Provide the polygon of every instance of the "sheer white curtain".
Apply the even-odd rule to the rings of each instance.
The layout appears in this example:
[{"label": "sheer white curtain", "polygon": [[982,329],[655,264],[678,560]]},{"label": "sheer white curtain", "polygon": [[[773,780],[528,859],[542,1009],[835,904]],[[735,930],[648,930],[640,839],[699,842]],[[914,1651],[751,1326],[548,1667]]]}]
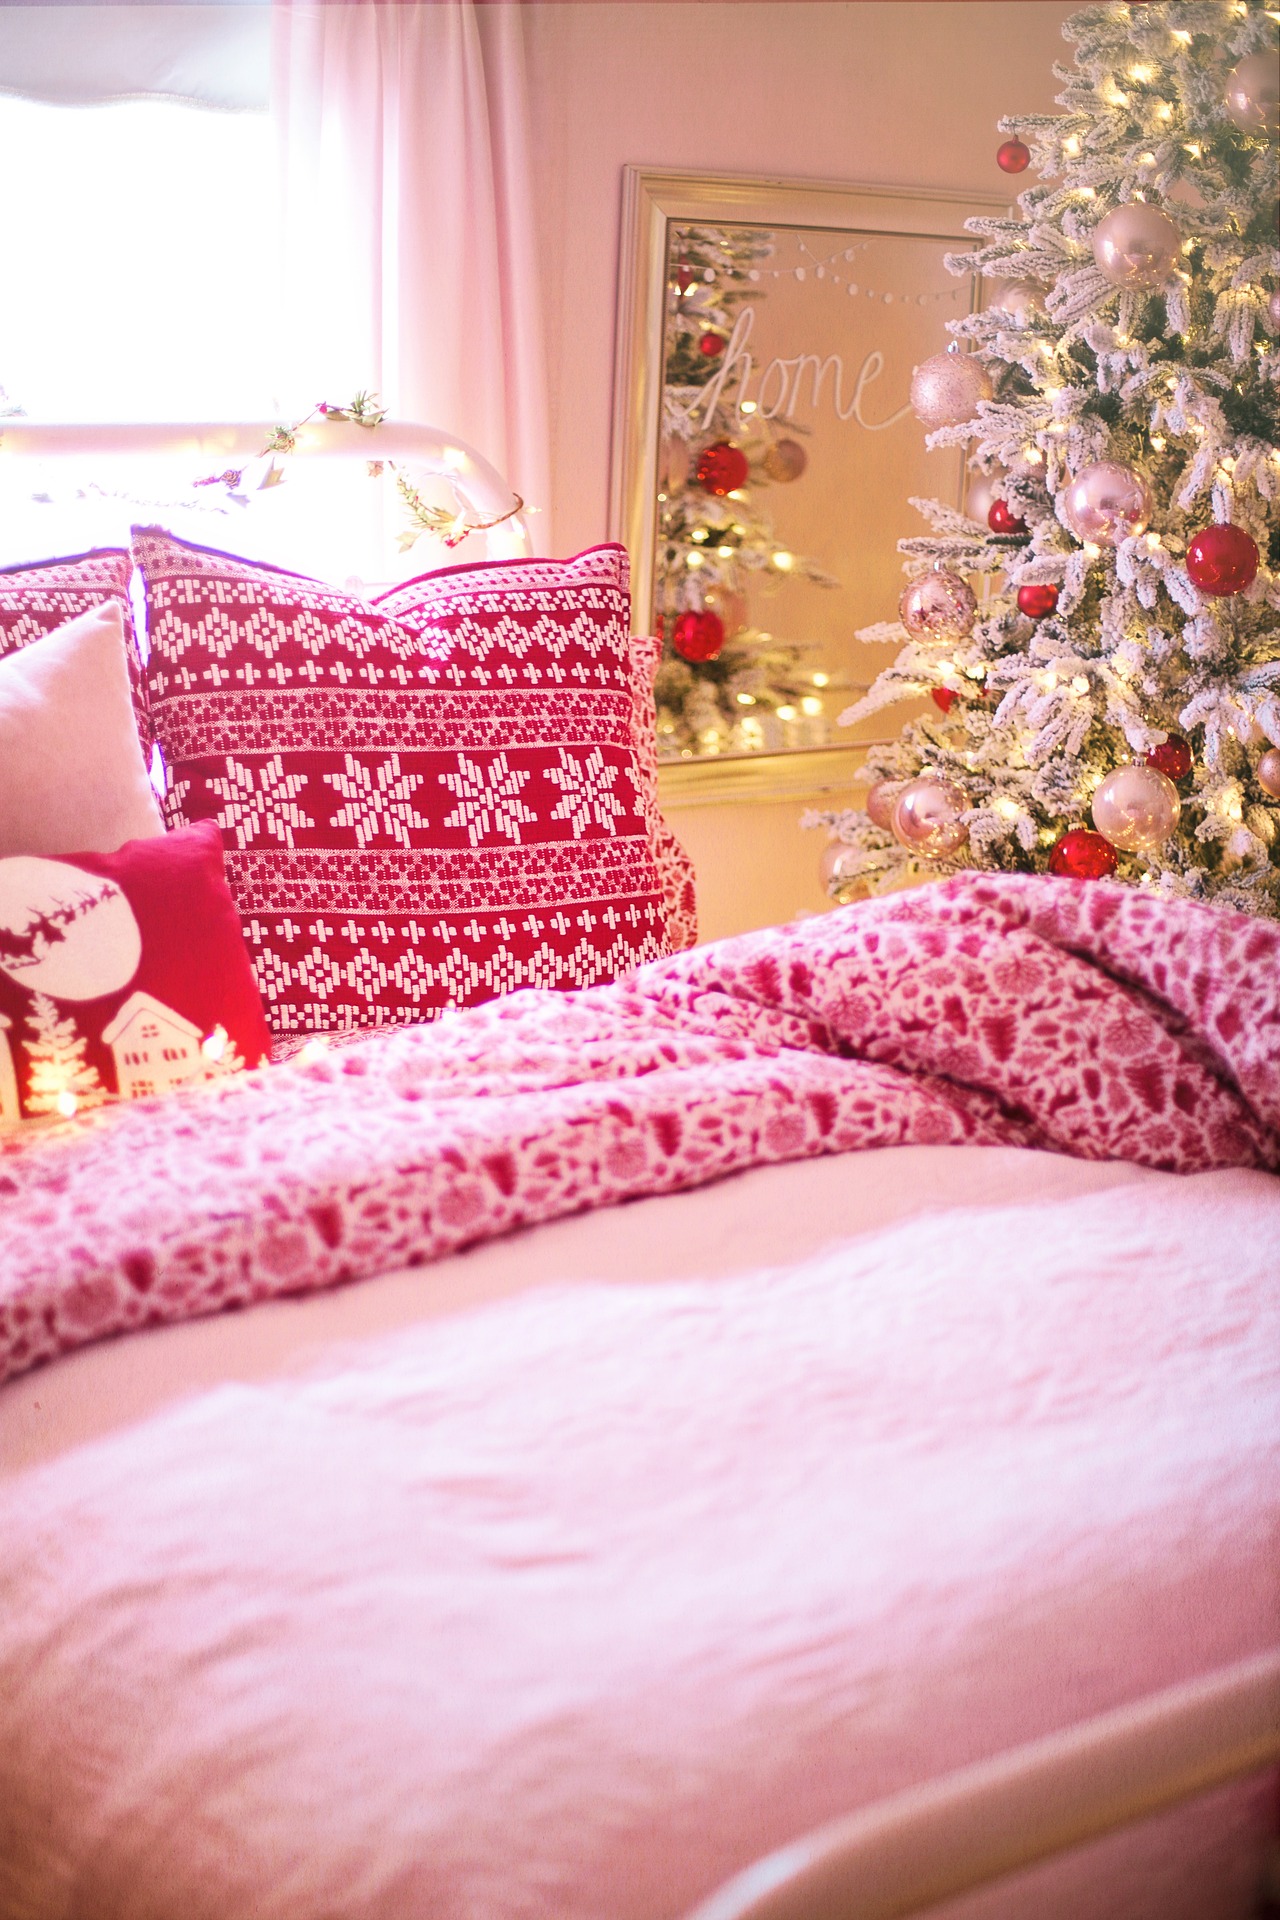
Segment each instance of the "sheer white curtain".
[{"label": "sheer white curtain", "polygon": [[[360,388],[374,389],[395,416],[435,425],[473,444],[534,507],[547,499],[546,398],[529,165],[521,7],[440,0],[432,4],[380,4],[373,0],[320,4],[275,0],[273,42],[273,111],[283,144],[282,298],[284,334],[281,357],[291,401],[302,411],[318,400],[344,401]],[[544,525],[536,515],[528,524],[536,545]]]}]

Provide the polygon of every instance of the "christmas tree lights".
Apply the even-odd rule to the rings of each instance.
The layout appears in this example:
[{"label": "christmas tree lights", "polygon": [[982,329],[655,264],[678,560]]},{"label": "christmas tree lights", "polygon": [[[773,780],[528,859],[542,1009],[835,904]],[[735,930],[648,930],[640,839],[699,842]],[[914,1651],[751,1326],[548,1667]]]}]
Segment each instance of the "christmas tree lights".
[{"label": "christmas tree lights", "polygon": [[792,483],[802,476],[808,459],[792,422],[760,419],[757,406],[715,379],[743,304],[760,297],[750,274],[771,249],[758,230],[688,227],[674,232],[667,292],[662,453],[659,478],[655,611],[665,644],[656,683],[659,746],[664,755],[686,757],[777,748],[823,705],[815,691],[828,683],[807,665],[803,645],[776,637],[751,621],[746,590],[754,583],[796,576],[825,586],[836,583],[813,562],[783,547],[753,496],[759,485]]},{"label": "christmas tree lights", "polygon": [[1061,115],[1008,118],[998,130],[1029,149],[1038,176],[1006,218],[969,221],[980,245],[946,261],[952,272],[986,276],[986,308],[949,325],[954,347],[918,368],[912,398],[935,446],[972,443],[969,513],[915,500],[933,532],[899,542],[911,576],[897,621],[875,625],[859,637],[902,644],[896,662],[841,719],[855,722],[904,700],[932,696],[929,711],[868,759],[866,808],[807,816],[833,833],[823,868],[837,900],[967,867],[1115,878],[1275,917],[1280,904],[1280,457],[1276,445],[1280,264],[1277,248],[1276,13],[1250,0],[1166,0],[1166,4],[1088,6],[1066,22],[1076,65],[1059,69]]}]

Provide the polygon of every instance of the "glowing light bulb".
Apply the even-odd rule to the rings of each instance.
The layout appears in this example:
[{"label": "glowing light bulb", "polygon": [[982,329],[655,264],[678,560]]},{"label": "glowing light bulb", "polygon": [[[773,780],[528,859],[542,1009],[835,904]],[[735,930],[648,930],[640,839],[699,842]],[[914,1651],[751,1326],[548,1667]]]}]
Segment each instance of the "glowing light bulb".
[{"label": "glowing light bulb", "polygon": [[824,688],[828,686],[830,682],[830,676],[824,672],[817,672],[812,675],[812,683],[815,687]]},{"label": "glowing light bulb", "polygon": [[1162,451],[1166,448],[1167,443],[1164,437],[1157,434],[1153,434],[1150,439],[1150,444],[1153,449],[1158,452]]},{"label": "glowing light bulb", "polygon": [[686,568],[693,569],[702,567],[705,563],[705,556],[699,551],[695,550],[688,553],[685,557]]},{"label": "glowing light bulb", "polygon": [[812,696],[806,696],[800,702],[801,710],[804,714],[811,717],[820,715],[822,711],[822,704],[821,700]]},{"label": "glowing light bulb", "polygon": [[1136,65],[1129,70],[1129,78],[1139,84],[1148,84],[1154,79],[1154,68],[1144,65]]},{"label": "glowing light bulb", "polygon": [[229,1039],[226,1029],[219,1024],[201,1040],[201,1050],[206,1058],[214,1062],[220,1061],[225,1055]]},{"label": "glowing light bulb", "polygon": [[691,538],[694,542],[701,543],[706,541],[709,537],[708,530],[703,528],[695,528],[691,534]]},{"label": "glowing light bulb", "polygon": [[1192,41],[1192,36],[1189,32],[1179,29],[1173,29],[1170,34],[1174,41],[1183,46],[1189,46]]},{"label": "glowing light bulb", "polygon": [[790,572],[794,565],[794,555],[787,550],[777,550],[771,556],[773,567],[782,572]]},{"label": "glowing light bulb", "polygon": [[1018,804],[1008,796],[1001,796],[994,803],[994,810],[1005,819],[1011,821],[1018,818],[1020,811]]},{"label": "glowing light bulb", "polygon": [[784,722],[790,722],[795,720],[797,716],[797,710],[792,704],[779,705],[776,711],[777,717]]},{"label": "glowing light bulb", "polygon": [[1064,139],[1063,150],[1065,154],[1071,157],[1077,157],[1081,150],[1081,141],[1077,135],[1073,134]]},{"label": "glowing light bulb", "polygon": [[64,1090],[57,1095],[55,1105],[60,1116],[67,1118],[74,1116],[78,1109],[78,1102],[75,1094],[68,1090]]},{"label": "glowing light bulb", "polygon": [[757,411],[757,402],[750,400],[743,400],[740,404],[739,411],[745,415],[750,415]]},{"label": "glowing light bulb", "polygon": [[1075,675],[1070,682],[1072,690],[1078,694],[1087,694],[1090,689],[1090,682],[1084,675]]},{"label": "glowing light bulb", "polygon": [[722,544],[716,550],[719,557],[726,558],[732,557],[734,550],[732,545]]},{"label": "glowing light bulb", "polygon": [[753,706],[756,702],[755,697],[748,693],[739,692],[736,696],[737,703],[743,706]]}]

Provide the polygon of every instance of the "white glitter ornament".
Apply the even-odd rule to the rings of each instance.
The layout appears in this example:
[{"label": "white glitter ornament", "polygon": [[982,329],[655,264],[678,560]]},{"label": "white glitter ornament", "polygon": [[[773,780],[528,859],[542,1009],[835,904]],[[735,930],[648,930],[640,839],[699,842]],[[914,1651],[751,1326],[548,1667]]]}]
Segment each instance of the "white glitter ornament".
[{"label": "white glitter ornament", "polygon": [[1161,210],[1142,201],[1116,207],[1099,222],[1093,233],[1093,251],[1100,270],[1112,284],[1127,289],[1152,290],[1167,283],[1180,257],[1183,236],[1174,221]]},{"label": "white glitter ornament", "polygon": [[1127,537],[1142,533],[1149,526],[1154,500],[1146,481],[1134,470],[1118,462],[1098,462],[1086,467],[1068,484],[1061,497],[1062,515],[1070,531],[1083,543],[1114,546]]},{"label": "white glitter ornament", "polygon": [[912,637],[922,641],[952,642],[966,637],[972,630],[976,616],[976,599],[968,584],[958,575],[944,569],[930,572],[911,582],[900,597],[899,614],[903,625]]},{"label": "white glitter ornament", "polygon": [[1141,764],[1121,766],[1105,777],[1095,792],[1091,813],[1097,830],[1114,846],[1125,851],[1148,852],[1162,845],[1172,834],[1180,816],[1181,801],[1174,783],[1160,770]]},{"label": "white glitter ornament", "polygon": [[1256,53],[1241,60],[1228,77],[1225,103],[1228,116],[1242,131],[1275,133],[1280,127],[1280,68],[1274,54]]},{"label": "white glitter ornament", "polygon": [[993,296],[991,303],[992,307],[1006,314],[1017,326],[1024,326],[1030,318],[1044,311],[1043,290],[1034,282],[1027,280],[1013,280],[1003,284]]},{"label": "white glitter ornament", "polygon": [[899,794],[894,810],[892,828],[893,835],[905,849],[931,858],[942,857],[958,850],[968,839],[967,829],[960,817],[966,806],[965,796],[951,782],[926,774],[908,783]]},{"label": "white glitter ornament", "polygon": [[980,401],[992,399],[992,383],[981,363],[971,355],[945,352],[927,358],[914,369],[910,387],[910,403],[918,418],[927,430],[963,423],[973,418]]}]

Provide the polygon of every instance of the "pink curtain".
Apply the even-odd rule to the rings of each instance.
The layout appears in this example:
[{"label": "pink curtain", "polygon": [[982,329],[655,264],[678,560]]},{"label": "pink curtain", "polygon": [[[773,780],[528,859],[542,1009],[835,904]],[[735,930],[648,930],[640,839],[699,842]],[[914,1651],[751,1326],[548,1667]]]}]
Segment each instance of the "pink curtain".
[{"label": "pink curtain", "polygon": [[[533,507],[547,499],[546,387],[536,267],[520,6],[447,0],[426,4],[274,0],[273,108],[282,136],[282,280],[284,405],[304,410],[319,398],[341,402],[363,388],[374,389],[394,416],[436,426],[471,443]],[[536,515],[528,523],[535,544],[543,523]]]}]

